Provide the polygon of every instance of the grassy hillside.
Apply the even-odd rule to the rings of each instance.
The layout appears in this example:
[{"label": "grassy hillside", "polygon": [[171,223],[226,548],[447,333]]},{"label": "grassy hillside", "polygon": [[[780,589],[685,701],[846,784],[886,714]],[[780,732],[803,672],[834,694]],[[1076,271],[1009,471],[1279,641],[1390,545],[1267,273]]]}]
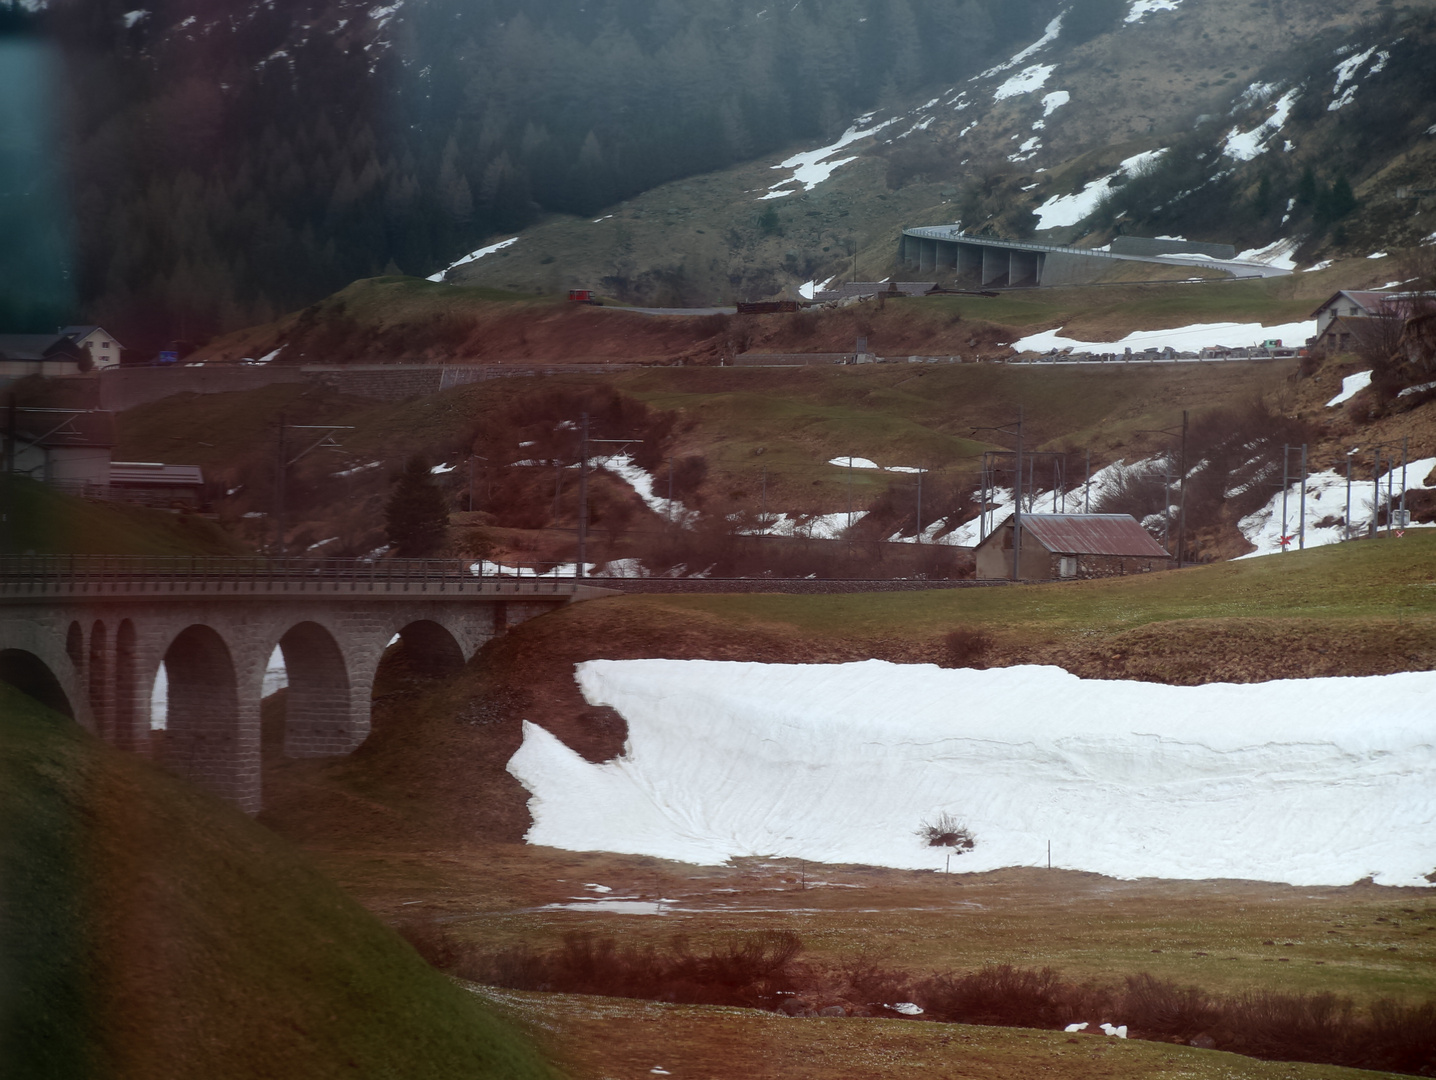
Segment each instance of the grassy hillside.
[{"label": "grassy hillside", "polygon": [[244,553],[243,545],[208,519],[190,513],[175,514],[161,510],[118,503],[102,503],[76,498],[25,478],[0,476],[0,504],[4,509],[7,527],[0,535],[0,551],[6,553],[171,556],[224,555]]},{"label": "grassy hillside", "polygon": [[0,684],[0,971],[0,1069],[8,1080],[191,1077],[237,1080],[279,1077],[488,1077],[545,1079],[555,1076],[521,1035],[423,962],[287,845],[248,819],[131,756],[115,753],[14,689]]}]

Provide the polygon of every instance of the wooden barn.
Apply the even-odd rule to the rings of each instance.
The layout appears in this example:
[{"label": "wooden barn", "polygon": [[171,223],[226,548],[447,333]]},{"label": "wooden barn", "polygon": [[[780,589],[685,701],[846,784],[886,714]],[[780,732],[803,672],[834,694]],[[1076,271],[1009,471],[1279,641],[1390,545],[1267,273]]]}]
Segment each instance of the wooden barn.
[{"label": "wooden barn", "polygon": [[[1025,513],[1021,515],[1022,539],[1018,572],[1023,580],[1079,579],[1141,573],[1171,568],[1175,560],[1128,514],[1051,514]],[[976,576],[981,579],[1011,578],[1013,570],[1013,520],[1010,516],[975,548]]]}]

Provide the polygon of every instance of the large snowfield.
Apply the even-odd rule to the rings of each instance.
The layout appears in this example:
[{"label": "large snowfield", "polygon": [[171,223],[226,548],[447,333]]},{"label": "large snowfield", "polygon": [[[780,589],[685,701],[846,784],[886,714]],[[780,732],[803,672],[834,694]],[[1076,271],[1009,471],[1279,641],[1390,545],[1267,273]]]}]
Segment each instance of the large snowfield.
[{"label": "large snowfield", "polygon": [[614,707],[630,725],[625,753],[608,763],[590,764],[545,730],[525,722],[523,743],[507,766],[531,793],[529,842],[566,849],[635,853],[707,865],[750,854],[942,871],[947,849],[929,847],[915,832],[946,812],[971,829],[977,847],[952,859],[954,872],[1046,865],[1049,840],[1053,866],[1124,878],[1251,879],[1306,885],[1344,885],[1369,877],[1380,884],[1424,886],[1436,866],[1436,672],[1182,687],[1136,682],[1084,680],[1052,666],[973,670],[867,661],[833,666],[663,660],[586,661],[575,675],[589,703]]}]

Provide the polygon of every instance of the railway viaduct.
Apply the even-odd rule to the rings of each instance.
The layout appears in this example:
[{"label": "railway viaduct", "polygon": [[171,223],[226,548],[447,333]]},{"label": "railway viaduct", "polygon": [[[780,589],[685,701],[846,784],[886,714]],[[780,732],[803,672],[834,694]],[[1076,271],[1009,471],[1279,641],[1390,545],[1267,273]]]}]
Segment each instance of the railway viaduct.
[{"label": "railway viaduct", "polygon": [[[262,560],[149,560],[82,557],[0,559],[0,678],[32,694],[116,747],[146,755],[253,814],[261,808],[260,703],[265,667],[276,645],[281,649],[288,675],[284,748],[288,757],[342,756],[357,747],[369,733],[371,687],[382,655],[397,634],[411,663],[433,675],[459,668],[492,636],[566,603],[607,592],[569,579],[505,580],[475,577],[461,562],[409,561],[370,568]],[[151,730],[150,696],[162,663],[169,680],[167,723],[162,735]]]}]

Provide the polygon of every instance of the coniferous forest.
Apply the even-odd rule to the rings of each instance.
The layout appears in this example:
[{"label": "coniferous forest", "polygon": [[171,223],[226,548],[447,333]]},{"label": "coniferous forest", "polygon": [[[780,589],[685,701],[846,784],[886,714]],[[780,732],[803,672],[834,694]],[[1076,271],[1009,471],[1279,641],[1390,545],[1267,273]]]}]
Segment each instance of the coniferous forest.
[{"label": "coniferous forest", "polygon": [[35,35],[55,52],[56,145],[63,156],[74,309],[64,317],[103,323],[129,344],[148,350],[171,338],[197,340],[304,305],[358,277],[388,272],[429,274],[496,233],[519,228],[548,212],[585,214],[663,182],[757,156],[794,142],[838,134],[855,116],[934,83],[951,84],[1036,38],[1058,7],[1056,0],[646,0],[410,0],[393,6],[312,0],[217,4],[205,0],[97,0],[54,0],[35,18],[14,18],[8,33]]}]

